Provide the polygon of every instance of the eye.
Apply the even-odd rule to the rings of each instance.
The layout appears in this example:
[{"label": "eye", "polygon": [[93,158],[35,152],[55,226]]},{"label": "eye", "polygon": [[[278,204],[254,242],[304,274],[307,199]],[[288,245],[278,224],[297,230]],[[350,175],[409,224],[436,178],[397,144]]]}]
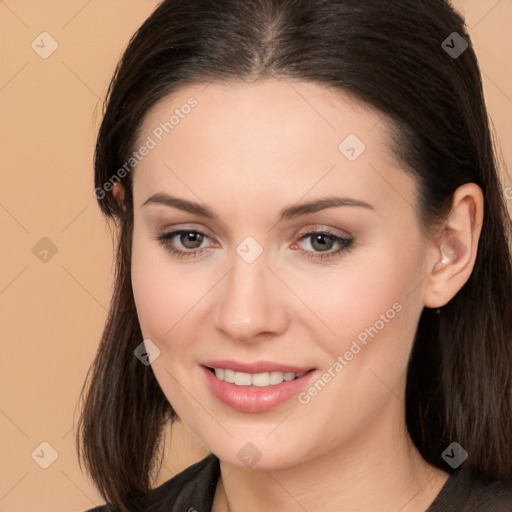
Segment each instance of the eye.
[{"label": "eye", "polygon": [[179,257],[186,258],[197,257],[209,251],[205,247],[201,247],[201,245],[205,239],[209,239],[209,237],[202,232],[197,230],[187,229],[183,229],[165,233],[159,234],[154,238],[158,241],[171,253]]},{"label": "eye", "polygon": [[[195,258],[209,252],[209,248],[202,246],[203,242],[210,239],[206,234],[198,230],[186,229],[181,229],[166,233],[156,234],[155,239],[161,243],[170,253],[175,255],[180,258]],[[301,253],[308,258],[321,260],[330,259],[335,257],[346,251],[350,251],[354,242],[353,238],[344,238],[334,234],[328,229],[309,231],[299,237],[299,241],[301,241],[309,239],[309,244],[312,249],[301,249]],[[297,244],[293,244],[292,248],[297,248]],[[335,250],[332,249],[337,246]]]},{"label": "eye", "polygon": [[[332,233],[329,229],[324,229],[322,230],[316,230],[306,233],[299,238],[299,241],[301,241],[309,239],[309,246],[313,249],[301,249],[302,254],[311,259],[317,259],[321,260],[330,259],[335,257],[346,251],[350,251],[353,245],[354,239],[341,237]],[[295,243],[293,247],[298,247]],[[331,250],[336,247],[338,247],[334,250]]]}]

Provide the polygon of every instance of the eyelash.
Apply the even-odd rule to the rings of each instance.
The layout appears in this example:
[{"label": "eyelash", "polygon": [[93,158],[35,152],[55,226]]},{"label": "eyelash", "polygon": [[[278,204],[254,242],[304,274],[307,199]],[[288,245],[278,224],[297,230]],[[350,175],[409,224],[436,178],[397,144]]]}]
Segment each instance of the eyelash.
[{"label": "eyelash", "polygon": [[[334,234],[328,229],[321,230],[312,230],[300,236],[299,241],[318,234],[326,235],[332,239],[334,243],[338,243],[340,246],[337,250],[328,252],[308,251],[310,250],[300,249],[302,255],[310,259],[323,261],[324,259],[329,260],[344,252],[349,252],[353,247],[354,238],[346,238],[340,237]],[[172,254],[180,258],[193,258],[198,257],[208,251],[207,249],[183,250],[176,249],[171,243],[172,239],[180,234],[195,233],[208,238],[206,234],[198,230],[188,229],[181,229],[166,233],[159,234],[154,238],[160,243]]]}]

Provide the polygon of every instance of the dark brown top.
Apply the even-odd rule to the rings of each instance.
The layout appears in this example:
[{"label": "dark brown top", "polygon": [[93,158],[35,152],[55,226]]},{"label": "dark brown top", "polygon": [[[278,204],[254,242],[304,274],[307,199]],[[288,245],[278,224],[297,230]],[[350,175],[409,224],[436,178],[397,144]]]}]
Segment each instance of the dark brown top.
[{"label": "dark brown top", "polygon": [[[139,512],[211,512],[212,505],[220,472],[219,460],[215,455],[211,454],[200,461],[192,465],[148,493],[145,504]],[[508,485],[503,483],[487,483],[473,477],[460,468],[452,473],[431,505],[425,512],[512,512],[512,484]],[[101,505],[85,512],[111,512],[107,505]]]}]

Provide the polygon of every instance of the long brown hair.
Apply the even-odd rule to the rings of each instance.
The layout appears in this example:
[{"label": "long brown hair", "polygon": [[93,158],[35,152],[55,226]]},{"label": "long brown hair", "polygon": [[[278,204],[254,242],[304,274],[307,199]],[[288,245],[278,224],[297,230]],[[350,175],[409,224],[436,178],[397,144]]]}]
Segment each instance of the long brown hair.
[{"label": "long brown hair", "polygon": [[[130,158],[142,118],[153,105],[180,87],[202,81],[256,80],[269,77],[298,79],[337,88],[380,110],[394,128],[394,153],[417,181],[420,195],[418,214],[427,233],[448,215],[454,191],[463,184],[473,182],[483,188],[485,213],[475,266],[469,280],[439,314],[425,307],[420,319],[409,364],[406,393],[406,419],[410,435],[425,459],[442,470],[451,471],[440,455],[451,442],[457,441],[469,454],[463,468],[484,479],[512,481],[512,269],[510,245],[512,229],[498,172],[477,60],[462,18],[445,0],[214,0],[165,0],[135,33],[118,65],[109,88],[95,152],[95,189],[101,211],[114,223],[118,236],[115,287],[101,343],[82,389],[82,409],[77,432],[77,452],[104,498],[116,510],[136,510],[143,495],[150,489],[161,460],[163,432],[176,415],[161,390],[150,367],[140,363],[133,353],[142,340],[131,287],[130,269],[133,214],[131,173],[118,173]],[[125,192],[126,211],[121,210],[106,184],[121,179]],[[447,50],[445,39],[451,48],[465,49],[459,56]]]}]

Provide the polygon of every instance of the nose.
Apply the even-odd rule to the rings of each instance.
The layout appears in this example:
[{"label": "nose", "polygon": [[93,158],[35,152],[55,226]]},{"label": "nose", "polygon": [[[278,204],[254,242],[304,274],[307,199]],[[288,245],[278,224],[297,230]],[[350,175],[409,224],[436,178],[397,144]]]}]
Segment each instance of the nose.
[{"label": "nose", "polygon": [[215,318],[216,327],[225,336],[235,341],[246,342],[260,341],[264,338],[271,338],[284,332],[289,322],[289,309],[286,302],[287,298],[282,284],[267,266],[266,252],[262,253],[255,261],[249,263],[235,253],[233,257],[233,265],[231,270],[223,281],[223,285],[217,290],[218,296]]}]

